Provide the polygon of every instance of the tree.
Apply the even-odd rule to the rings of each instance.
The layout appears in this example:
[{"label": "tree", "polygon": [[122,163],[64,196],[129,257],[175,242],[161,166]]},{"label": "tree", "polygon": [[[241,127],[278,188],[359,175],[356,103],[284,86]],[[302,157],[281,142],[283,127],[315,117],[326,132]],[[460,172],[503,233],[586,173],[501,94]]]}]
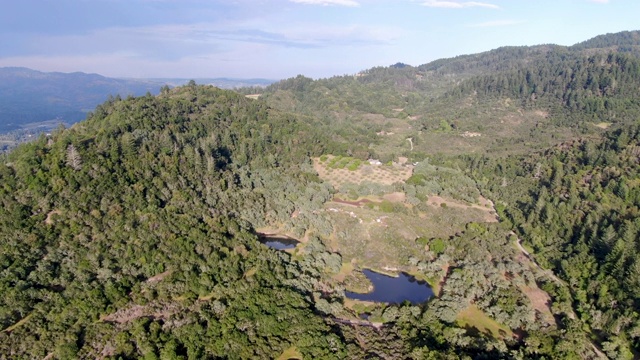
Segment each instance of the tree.
[{"label": "tree", "polygon": [[82,164],[82,160],[74,145],[73,144],[69,144],[67,148],[66,155],[66,164],[73,169],[77,171],[81,169]]}]

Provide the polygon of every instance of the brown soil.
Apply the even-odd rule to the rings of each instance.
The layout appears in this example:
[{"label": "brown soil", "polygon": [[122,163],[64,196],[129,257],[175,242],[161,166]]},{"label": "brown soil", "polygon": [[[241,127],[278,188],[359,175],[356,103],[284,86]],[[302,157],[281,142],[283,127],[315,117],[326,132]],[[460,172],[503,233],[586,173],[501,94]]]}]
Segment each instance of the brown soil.
[{"label": "brown soil", "polygon": [[53,224],[53,215],[60,215],[62,211],[58,210],[53,210],[48,213],[46,218],[45,220],[45,224],[49,225]]},{"label": "brown soil", "polygon": [[383,195],[383,199],[393,202],[403,203],[404,202],[406,198],[406,194],[403,192],[396,192],[392,193]]},{"label": "brown soil", "polygon": [[147,279],[148,284],[149,283],[158,282],[162,280],[166,277],[170,275],[172,272],[169,270],[162,273],[156,275]]},{"label": "brown soil", "polygon": [[535,114],[546,119],[547,117],[548,119],[549,113],[545,111],[537,110],[538,111],[534,111],[534,115]]},{"label": "brown soil", "polygon": [[[445,199],[437,195],[433,195],[428,197],[428,203],[433,206],[439,207],[444,203],[447,207],[451,207],[465,209],[477,209],[482,211],[485,213],[484,220],[487,222],[498,222],[498,218],[493,207],[493,203],[491,201],[481,197],[479,201],[481,205],[475,204],[467,204],[449,199]],[[489,207],[485,206],[489,204]]]},{"label": "brown soil", "polygon": [[529,298],[533,307],[537,311],[542,314],[547,323],[552,324],[554,323],[554,318],[550,308],[551,300],[549,294],[537,287],[526,286],[521,289],[525,295]]}]

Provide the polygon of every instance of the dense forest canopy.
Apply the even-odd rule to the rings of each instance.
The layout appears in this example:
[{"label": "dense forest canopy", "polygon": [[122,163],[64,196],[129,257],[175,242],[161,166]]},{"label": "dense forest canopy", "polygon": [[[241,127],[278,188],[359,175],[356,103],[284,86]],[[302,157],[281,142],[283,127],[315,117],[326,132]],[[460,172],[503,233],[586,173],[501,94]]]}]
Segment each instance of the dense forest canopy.
[{"label": "dense forest canopy", "polygon": [[[640,261],[636,261],[640,244],[640,68],[638,31],[600,36],[574,46],[505,47],[480,54],[441,60],[415,67],[400,63],[318,81],[300,75],[263,88],[225,90],[193,83],[173,89],[164,86],[158,95],[112,97],[94,109],[84,121],[22,145],[2,157],[0,185],[0,358],[209,359],[221,358],[340,359],[365,358],[466,359],[636,358],[640,352]],[[345,298],[345,290],[366,292],[369,285],[361,269],[393,274],[401,271],[430,284],[436,296],[424,305],[361,302]],[[299,239],[297,248],[279,252],[260,243],[265,233]]]}]

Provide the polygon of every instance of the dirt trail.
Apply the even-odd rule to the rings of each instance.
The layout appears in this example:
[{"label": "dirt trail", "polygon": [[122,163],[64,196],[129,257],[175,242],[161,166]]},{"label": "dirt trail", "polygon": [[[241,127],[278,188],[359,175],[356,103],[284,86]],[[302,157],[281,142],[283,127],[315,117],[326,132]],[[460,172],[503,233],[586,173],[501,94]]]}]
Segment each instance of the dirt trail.
[{"label": "dirt trail", "polygon": [[[541,271],[552,279],[557,283],[563,286],[568,286],[564,281],[559,278],[550,270],[542,268],[532,257],[530,253],[521,245],[521,241],[513,231],[509,234],[516,236],[516,240],[514,242],[517,247],[521,252],[529,261],[532,264]],[[601,359],[608,359],[608,357],[602,352],[600,348],[595,342],[591,341],[591,346],[596,356]],[[571,311],[568,315],[571,319],[575,319],[577,316],[572,308]]]},{"label": "dirt trail", "polygon": [[[516,236],[515,244],[522,253],[534,266],[552,279],[559,284],[564,286],[568,286],[565,282],[557,277],[551,270],[545,269],[540,266],[531,255],[521,244],[521,239]],[[510,235],[517,235],[513,232],[510,232]]]},{"label": "dirt trail", "polygon": [[378,330],[384,326],[384,324],[379,322],[372,322],[365,320],[352,320],[336,318],[332,318],[332,320],[337,322],[339,323],[360,326],[365,326],[372,327]]},{"label": "dirt trail", "polygon": [[58,210],[53,210],[48,213],[46,218],[45,220],[45,224],[49,225],[53,224],[53,216],[56,215],[60,215],[62,211]]}]

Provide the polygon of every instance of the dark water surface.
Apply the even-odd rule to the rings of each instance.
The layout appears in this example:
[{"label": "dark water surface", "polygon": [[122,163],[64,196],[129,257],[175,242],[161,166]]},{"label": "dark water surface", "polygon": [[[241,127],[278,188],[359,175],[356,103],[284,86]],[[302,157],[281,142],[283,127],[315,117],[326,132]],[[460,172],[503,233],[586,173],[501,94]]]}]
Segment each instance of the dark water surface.
[{"label": "dark water surface", "polygon": [[407,301],[413,304],[419,304],[425,302],[435,295],[427,283],[422,281],[418,281],[413,277],[405,273],[400,273],[399,277],[392,277],[381,274],[366,269],[362,271],[368,279],[373,283],[374,289],[371,293],[362,294],[346,291],[345,293],[347,298],[358,300],[379,302],[392,303],[400,303]]},{"label": "dark water surface", "polygon": [[259,240],[267,246],[277,250],[283,250],[295,248],[299,242],[293,239],[263,237]]}]

